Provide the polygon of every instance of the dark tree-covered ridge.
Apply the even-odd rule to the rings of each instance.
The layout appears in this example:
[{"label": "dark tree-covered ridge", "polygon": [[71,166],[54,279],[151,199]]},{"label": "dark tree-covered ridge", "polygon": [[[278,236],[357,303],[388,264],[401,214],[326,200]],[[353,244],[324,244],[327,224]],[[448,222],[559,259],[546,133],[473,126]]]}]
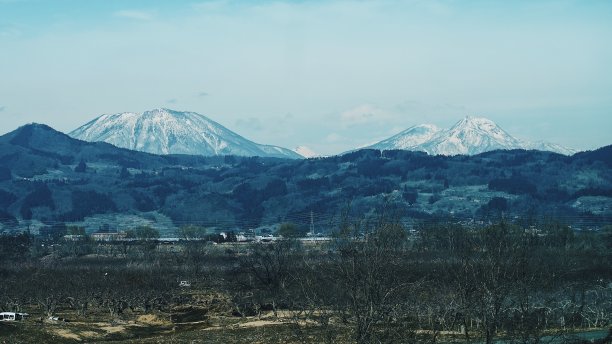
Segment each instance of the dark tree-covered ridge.
[{"label": "dark tree-covered ridge", "polygon": [[553,217],[582,229],[596,229],[610,222],[612,215],[612,171],[609,164],[612,146],[568,156],[547,152],[518,150],[489,152],[473,156],[430,156],[423,152],[362,150],[332,157],[297,160],[245,157],[160,156],[121,149],[105,143],[92,143],[75,140],[44,125],[29,125],[0,137],[0,196],[0,208],[11,224],[3,224],[2,230],[15,230],[25,220],[37,220],[49,224],[62,222],[84,225],[81,221],[88,219],[93,223],[114,214],[128,214],[149,222],[162,216],[171,219],[159,228],[166,235],[185,225],[212,227],[221,230],[238,230],[289,222],[308,227],[312,219],[319,231],[328,231],[349,202],[354,215],[367,215],[383,205],[393,207],[405,224],[450,217],[463,221],[521,217],[526,221]]}]

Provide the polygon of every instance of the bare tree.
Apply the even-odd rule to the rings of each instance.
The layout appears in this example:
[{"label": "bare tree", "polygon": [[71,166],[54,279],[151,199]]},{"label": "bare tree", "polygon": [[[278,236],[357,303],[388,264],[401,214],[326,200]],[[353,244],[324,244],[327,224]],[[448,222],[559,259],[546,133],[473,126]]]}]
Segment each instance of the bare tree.
[{"label": "bare tree", "polygon": [[335,292],[335,298],[330,305],[338,318],[351,326],[354,339],[357,343],[391,342],[400,338],[406,342],[415,336],[408,314],[410,295],[418,281],[411,273],[409,264],[405,258],[406,231],[399,223],[382,218],[373,225],[358,223],[343,228],[340,235],[332,244],[329,264],[325,276],[334,282],[329,284]]},{"label": "bare tree", "polygon": [[295,270],[297,265],[300,261],[300,257],[302,250],[301,244],[294,240],[282,240],[271,243],[258,243],[253,245],[248,252],[239,259],[239,271],[241,276],[247,278],[239,279],[238,282],[242,287],[252,291],[252,296],[258,299],[255,304],[259,315],[261,312],[261,306],[270,305],[276,317],[279,302],[286,303],[289,301],[289,290],[295,278]]}]

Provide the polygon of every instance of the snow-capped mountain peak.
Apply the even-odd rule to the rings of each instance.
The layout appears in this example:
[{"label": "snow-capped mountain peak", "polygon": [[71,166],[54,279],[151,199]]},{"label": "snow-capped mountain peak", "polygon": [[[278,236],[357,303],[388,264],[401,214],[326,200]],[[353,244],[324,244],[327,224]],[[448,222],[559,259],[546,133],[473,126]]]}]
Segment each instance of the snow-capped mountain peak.
[{"label": "snow-capped mountain peak", "polygon": [[488,136],[500,141],[510,140],[511,141],[517,141],[511,135],[506,132],[493,121],[482,117],[477,117],[467,116],[448,129],[447,135],[452,136],[462,136],[469,139],[474,139],[478,136]]},{"label": "snow-capped mountain peak", "polygon": [[297,158],[302,158],[299,154],[284,148],[258,144],[248,140],[204,116],[194,112],[184,112],[161,108],[139,113],[128,112],[102,115],[69,133],[72,137],[87,141],[103,141],[124,148],[158,154],[186,154],[210,156],[215,155],[228,155]]},{"label": "snow-capped mountain peak", "polygon": [[484,118],[467,116],[452,126],[449,130],[439,133],[428,142],[424,143],[421,147],[430,154],[454,155],[459,154],[476,154],[497,149],[516,149],[522,147],[521,141],[513,137],[491,120]]},{"label": "snow-capped mountain peak", "polygon": [[448,129],[444,130],[431,125],[422,125],[414,126],[390,138],[377,143],[368,147],[383,150],[402,149],[426,152],[430,154],[449,155],[472,155],[498,149],[535,149],[551,151],[563,154],[571,154],[575,151],[559,145],[545,142],[524,142],[512,136],[491,120],[482,117],[466,116]]}]

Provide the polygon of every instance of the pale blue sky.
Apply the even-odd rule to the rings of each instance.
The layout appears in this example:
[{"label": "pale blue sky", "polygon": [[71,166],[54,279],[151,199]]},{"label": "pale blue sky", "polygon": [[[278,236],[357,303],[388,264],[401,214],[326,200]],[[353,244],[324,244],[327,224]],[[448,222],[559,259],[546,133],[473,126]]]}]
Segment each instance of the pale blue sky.
[{"label": "pale blue sky", "polygon": [[288,147],[304,145],[323,155],[337,153],[388,137],[414,124],[432,123],[446,128],[466,115],[489,117],[518,138],[547,140],[584,150],[612,143],[612,1],[224,1],[0,0],[0,135],[29,122],[39,122],[67,132],[102,114],[129,111],[139,112],[158,107],[199,112],[254,141]]}]

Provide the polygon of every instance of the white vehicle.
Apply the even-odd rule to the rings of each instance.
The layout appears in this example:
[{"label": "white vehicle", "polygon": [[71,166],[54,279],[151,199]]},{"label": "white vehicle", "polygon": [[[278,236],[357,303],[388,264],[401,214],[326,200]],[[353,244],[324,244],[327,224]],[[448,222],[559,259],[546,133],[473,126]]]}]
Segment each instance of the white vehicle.
[{"label": "white vehicle", "polygon": [[187,281],[180,281],[179,286],[182,287],[190,287],[191,285],[191,283]]},{"label": "white vehicle", "polygon": [[0,315],[0,321],[19,321],[24,319],[29,315],[26,313],[6,312],[1,312]]}]

